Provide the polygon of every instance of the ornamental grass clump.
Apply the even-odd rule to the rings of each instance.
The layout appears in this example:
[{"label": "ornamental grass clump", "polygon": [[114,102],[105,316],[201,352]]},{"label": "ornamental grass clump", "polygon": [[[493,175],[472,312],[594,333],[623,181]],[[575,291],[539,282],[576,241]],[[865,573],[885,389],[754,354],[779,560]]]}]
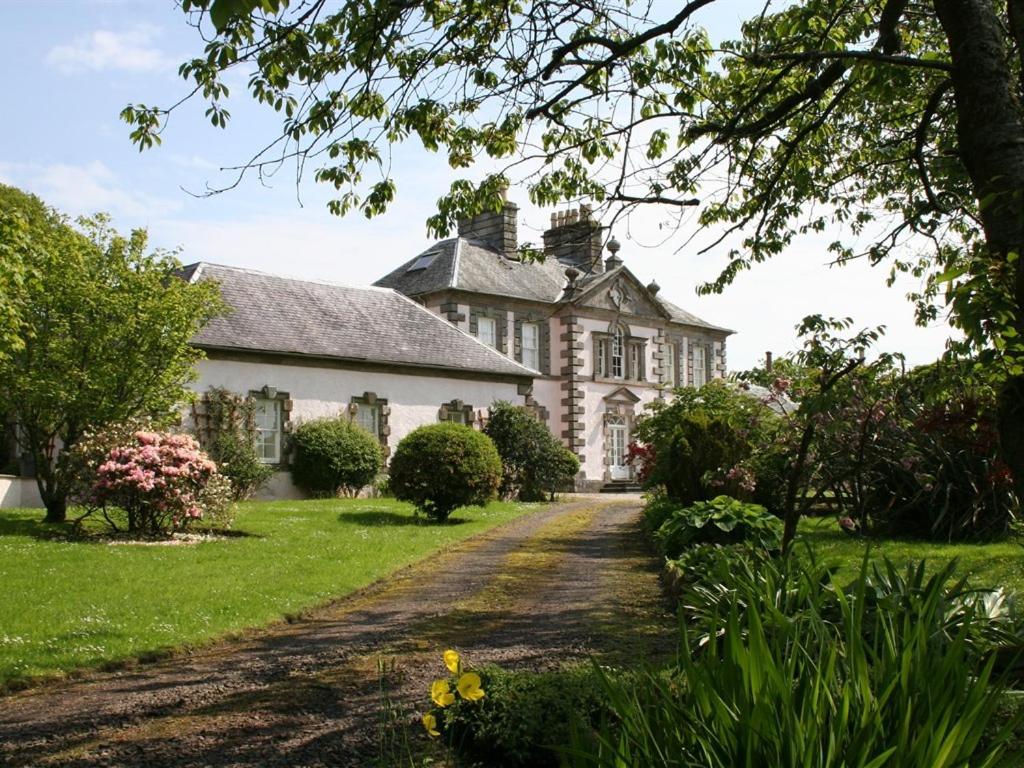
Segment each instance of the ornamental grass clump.
[{"label": "ornamental grass clump", "polygon": [[[232,492],[230,482],[218,473],[216,465],[200,448],[193,438],[184,434],[144,430],[139,430],[112,442],[101,435],[84,438],[79,449],[82,458],[76,463],[86,475],[81,482],[86,491],[80,500],[91,510],[99,510],[114,530],[121,530],[120,519],[128,533],[152,536],[167,536],[205,518],[209,522],[228,523]],[[111,447],[95,451],[91,462],[86,455],[94,444],[114,443]]]},{"label": "ornamental grass clump", "polygon": [[745,561],[734,553],[732,567],[717,585],[700,585],[682,596],[683,616],[679,660],[665,669],[644,669],[638,678],[626,679],[598,668],[611,715],[595,728],[579,722],[565,756],[570,766],[731,768],[735,766],[807,766],[815,768],[947,768],[1021,765],[1024,755],[1012,737],[1022,714],[1002,719],[1009,678],[997,672],[1001,656],[991,651],[1010,642],[1019,648],[1019,634],[984,601],[973,599],[962,582],[950,586],[954,565],[926,577],[923,564],[910,564],[902,575],[888,564],[871,569],[866,556],[858,578],[850,585],[838,584],[830,568],[807,558],[761,556]]}]

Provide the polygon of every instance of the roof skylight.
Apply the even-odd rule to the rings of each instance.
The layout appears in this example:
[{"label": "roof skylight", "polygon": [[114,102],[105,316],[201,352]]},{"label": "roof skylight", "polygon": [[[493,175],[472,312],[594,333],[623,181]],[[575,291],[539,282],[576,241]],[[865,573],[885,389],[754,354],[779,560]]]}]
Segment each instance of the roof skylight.
[{"label": "roof skylight", "polygon": [[436,257],[437,253],[435,252],[431,252],[422,255],[418,258],[407,268],[406,273],[425,269],[430,266],[430,265]]}]

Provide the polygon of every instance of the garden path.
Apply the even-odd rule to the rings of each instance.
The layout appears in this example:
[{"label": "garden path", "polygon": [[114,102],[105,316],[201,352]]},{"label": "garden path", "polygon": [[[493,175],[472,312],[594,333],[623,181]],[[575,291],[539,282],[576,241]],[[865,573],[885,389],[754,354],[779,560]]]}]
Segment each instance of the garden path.
[{"label": "garden path", "polygon": [[105,766],[327,766],[372,765],[379,753],[383,710],[378,660],[384,660],[389,698],[408,721],[427,704],[429,680],[442,675],[441,650],[456,647],[471,665],[493,662],[507,667],[546,668],[592,656],[608,661],[669,651],[675,626],[657,587],[657,565],[638,530],[639,496],[573,495],[434,556],[362,592],[302,618],[171,659],[38,688],[0,698],[0,765]]}]

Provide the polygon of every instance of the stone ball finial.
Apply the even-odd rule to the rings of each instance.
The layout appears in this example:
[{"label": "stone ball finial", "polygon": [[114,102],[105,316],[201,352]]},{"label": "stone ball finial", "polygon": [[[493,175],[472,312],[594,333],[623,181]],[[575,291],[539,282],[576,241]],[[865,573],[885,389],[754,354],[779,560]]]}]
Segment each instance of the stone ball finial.
[{"label": "stone ball finial", "polygon": [[646,287],[648,291],[652,296],[657,295],[660,289],[660,285],[655,281],[652,280]]},{"label": "stone ball finial", "polygon": [[579,270],[578,270],[573,267],[570,267],[565,270],[565,275],[570,285],[575,284],[576,281],[580,274]]},{"label": "stone ball finial", "polygon": [[613,256],[619,252],[621,245],[617,239],[613,235],[607,243],[606,246],[608,250]]}]

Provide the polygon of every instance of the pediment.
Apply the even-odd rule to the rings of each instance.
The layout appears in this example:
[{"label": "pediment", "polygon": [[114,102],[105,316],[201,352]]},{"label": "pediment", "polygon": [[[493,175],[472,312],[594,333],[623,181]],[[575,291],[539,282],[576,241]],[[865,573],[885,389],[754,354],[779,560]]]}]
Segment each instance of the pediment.
[{"label": "pediment", "polygon": [[629,403],[634,404],[640,401],[640,397],[634,393],[627,387],[623,386],[618,388],[602,398],[607,402],[612,403]]},{"label": "pediment", "polygon": [[582,294],[575,302],[580,306],[602,309],[633,316],[663,319],[667,317],[667,312],[651,295],[649,291],[629,272],[624,269],[600,281]]}]

